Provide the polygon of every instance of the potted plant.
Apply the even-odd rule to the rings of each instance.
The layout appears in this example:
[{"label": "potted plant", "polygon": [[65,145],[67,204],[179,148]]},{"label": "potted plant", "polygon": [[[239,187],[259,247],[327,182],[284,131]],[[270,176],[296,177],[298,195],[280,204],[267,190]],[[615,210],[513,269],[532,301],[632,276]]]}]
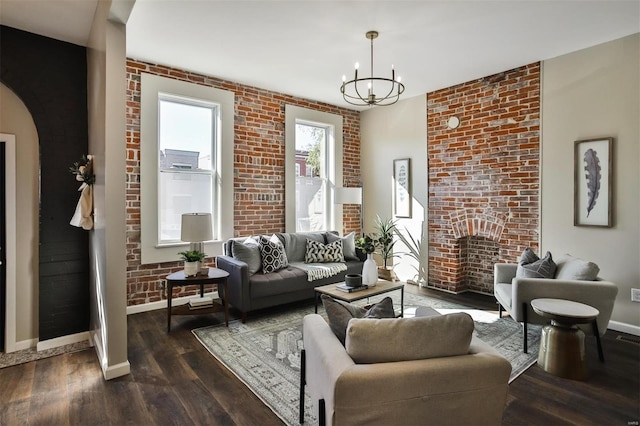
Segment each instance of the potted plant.
[{"label": "potted plant", "polygon": [[416,284],[420,286],[426,286],[426,281],[427,273],[425,263],[422,256],[422,239],[415,239],[405,226],[404,233],[397,229],[396,230],[396,234],[401,242],[406,246],[409,251],[401,254],[406,254],[413,258],[417,262],[418,266],[414,266],[417,273],[414,280],[407,280],[407,283],[412,284]]},{"label": "potted plant", "polygon": [[389,264],[389,260],[395,257],[393,250],[394,244],[395,246],[394,236],[396,232],[396,221],[390,218],[386,220],[382,220],[379,215],[377,216],[375,225],[377,233],[377,245],[379,248],[379,253],[383,260],[383,266],[378,269],[378,276],[383,279],[388,280],[393,280],[394,276],[393,271],[393,266]]},{"label": "potted plant", "polygon": [[181,256],[181,258],[184,262],[184,273],[186,277],[192,276],[196,276],[200,269],[200,262],[202,262],[206,256],[206,254],[196,250],[188,250],[177,253]]}]

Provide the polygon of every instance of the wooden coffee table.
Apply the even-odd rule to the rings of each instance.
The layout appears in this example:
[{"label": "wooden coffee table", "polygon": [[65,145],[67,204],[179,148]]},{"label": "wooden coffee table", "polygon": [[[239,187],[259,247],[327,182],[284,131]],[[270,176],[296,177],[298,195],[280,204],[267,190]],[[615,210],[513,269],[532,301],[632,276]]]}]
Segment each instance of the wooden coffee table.
[{"label": "wooden coffee table", "polygon": [[396,316],[402,317],[404,309],[404,282],[400,282],[378,281],[374,287],[371,287],[365,290],[356,291],[349,293],[336,288],[336,284],[331,284],[315,288],[315,313],[317,313],[318,305],[322,294],[328,295],[335,299],[349,303],[397,290],[400,290],[401,295],[400,312]]}]

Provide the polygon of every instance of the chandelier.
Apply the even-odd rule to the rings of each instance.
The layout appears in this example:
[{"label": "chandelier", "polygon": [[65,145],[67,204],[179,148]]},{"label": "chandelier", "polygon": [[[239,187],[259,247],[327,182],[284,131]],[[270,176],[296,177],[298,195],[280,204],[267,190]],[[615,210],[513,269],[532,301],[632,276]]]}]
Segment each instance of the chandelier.
[{"label": "chandelier", "polygon": [[[359,63],[355,63],[355,74],[354,79],[347,81],[345,75],[343,75],[340,90],[345,101],[350,104],[360,106],[370,106],[377,105],[384,106],[391,105],[397,102],[400,96],[404,91],[404,86],[401,82],[401,78],[395,76],[395,71],[393,65],[391,71],[391,78],[378,77],[374,77],[373,40],[379,36],[378,31],[368,31],[365,37],[371,41],[370,68],[370,76],[366,77],[358,78]],[[366,95],[363,96],[364,86],[366,83]],[[375,90],[377,90],[384,95],[376,95]]]}]

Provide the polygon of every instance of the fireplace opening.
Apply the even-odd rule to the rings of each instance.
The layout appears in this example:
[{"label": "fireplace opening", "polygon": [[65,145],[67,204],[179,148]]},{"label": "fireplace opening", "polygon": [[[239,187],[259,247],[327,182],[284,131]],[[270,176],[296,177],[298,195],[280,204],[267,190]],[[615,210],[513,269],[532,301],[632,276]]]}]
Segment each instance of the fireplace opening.
[{"label": "fireplace opening", "polygon": [[493,272],[494,264],[499,262],[499,243],[481,236],[468,236],[458,240],[460,248],[460,263],[463,285],[470,290],[489,294],[493,294]]}]

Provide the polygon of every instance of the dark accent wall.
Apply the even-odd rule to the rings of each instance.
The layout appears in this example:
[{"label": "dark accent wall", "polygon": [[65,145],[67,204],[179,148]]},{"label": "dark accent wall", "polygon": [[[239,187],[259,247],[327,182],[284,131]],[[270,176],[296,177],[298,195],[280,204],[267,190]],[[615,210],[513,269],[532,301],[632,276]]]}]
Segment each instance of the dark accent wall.
[{"label": "dark accent wall", "polygon": [[78,189],[79,184],[68,171],[69,166],[87,152],[88,140],[86,48],[0,25],[0,81],[20,97],[32,115],[38,132],[40,153],[40,217],[39,280],[39,341],[89,330],[89,279],[88,232],[69,224],[79,197]]}]

